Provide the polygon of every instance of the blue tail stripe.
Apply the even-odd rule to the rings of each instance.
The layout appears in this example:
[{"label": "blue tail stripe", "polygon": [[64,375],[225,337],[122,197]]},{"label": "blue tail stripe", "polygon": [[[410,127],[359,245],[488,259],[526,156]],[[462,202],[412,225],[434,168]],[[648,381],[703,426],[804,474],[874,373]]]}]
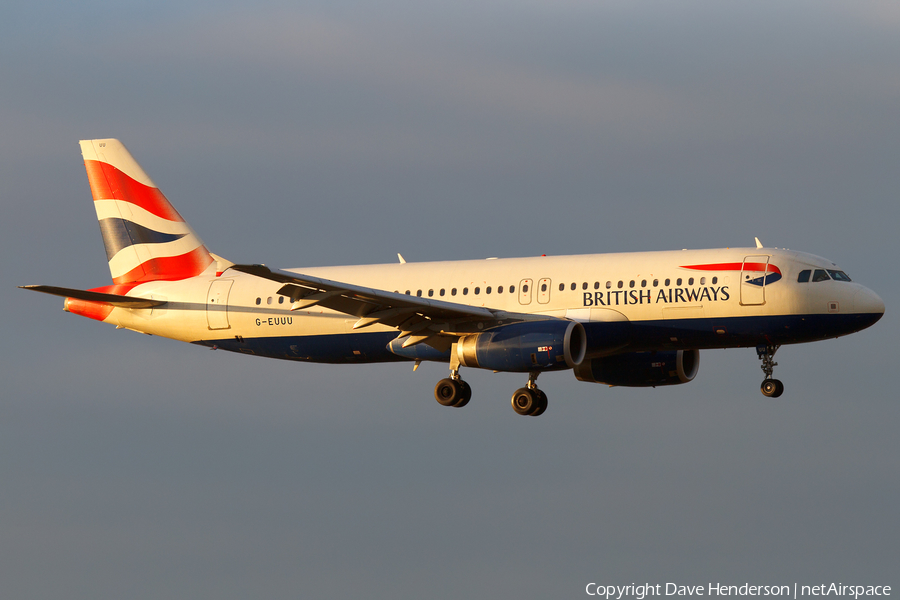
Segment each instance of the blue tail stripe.
[{"label": "blue tail stripe", "polygon": [[119,218],[106,218],[99,221],[108,261],[110,260],[122,249],[135,244],[155,244],[171,242],[185,237],[188,233],[169,234],[156,231],[133,222]]}]

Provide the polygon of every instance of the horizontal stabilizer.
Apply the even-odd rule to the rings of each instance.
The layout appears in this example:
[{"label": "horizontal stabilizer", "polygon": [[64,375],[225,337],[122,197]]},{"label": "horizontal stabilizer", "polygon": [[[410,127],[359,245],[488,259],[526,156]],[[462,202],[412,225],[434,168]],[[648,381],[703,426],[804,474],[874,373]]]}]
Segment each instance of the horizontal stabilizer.
[{"label": "horizontal stabilizer", "polygon": [[28,286],[19,286],[20,288],[49,294],[63,297],[95,302],[103,302],[117,307],[128,308],[149,308],[164,305],[166,301],[104,293],[58,287],[37,285],[30,285]]}]

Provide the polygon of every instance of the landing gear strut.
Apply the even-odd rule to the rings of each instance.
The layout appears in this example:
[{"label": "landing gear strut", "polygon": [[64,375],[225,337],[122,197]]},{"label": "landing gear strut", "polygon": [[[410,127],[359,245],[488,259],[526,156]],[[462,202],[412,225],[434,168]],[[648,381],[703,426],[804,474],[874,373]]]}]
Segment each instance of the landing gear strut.
[{"label": "landing gear strut", "polygon": [[[435,387],[434,393],[436,401],[443,406],[462,407],[466,405],[471,398],[472,391],[469,385],[460,378],[459,371],[460,363],[457,352],[457,347],[454,343],[451,350],[450,367],[450,377],[440,380]],[[536,380],[540,372],[531,370],[526,386],[517,390],[512,396],[511,403],[515,412],[521,415],[538,416],[544,413],[548,405],[547,395],[537,387]]]},{"label": "landing gear strut", "polygon": [[453,370],[449,378],[442,379],[437,384],[434,391],[435,397],[438,403],[444,406],[461,407],[465,406],[471,398],[472,391],[470,386],[463,380],[459,377],[458,370]]},{"label": "landing gear strut", "polygon": [[460,365],[456,350],[456,344],[453,344],[451,352],[450,371],[450,377],[440,380],[435,387],[434,395],[438,403],[444,406],[461,407],[465,406],[471,398],[472,391],[470,387],[459,375],[459,367]]},{"label": "landing gear strut", "polygon": [[548,401],[546,394],[537,387],[536,382],[539,372],[533,371],[529,373],[529,377],[526,387],[518,389],[512,396],[511,403],[513,410],[519,415],[540,416],[547,409]]},{"label": "landing gear strut", "polygon": [[784,385],[780,380],[772,378],[774,368],[778,363],[774,362],[773,357],[780,345],[761,345],[756,348],[758,356],[762,363],[761,368],[765,374],[765,378],[761,385],[761,391],[765,396],[776,398],[782,395],[784,389]]}]

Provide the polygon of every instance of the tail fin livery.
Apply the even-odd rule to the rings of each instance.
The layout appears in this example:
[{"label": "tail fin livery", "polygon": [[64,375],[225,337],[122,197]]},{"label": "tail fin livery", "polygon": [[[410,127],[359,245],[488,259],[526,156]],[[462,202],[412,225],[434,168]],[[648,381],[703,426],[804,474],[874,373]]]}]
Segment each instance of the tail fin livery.
[{"label": "tail fin livery", "polygon": [[199,275],[213,263],[214,259],[198,237],[133,158],[123,144],[115,139],[81,140],[81,148],[114,284],[124,284],[158,280],[178,280]]}]

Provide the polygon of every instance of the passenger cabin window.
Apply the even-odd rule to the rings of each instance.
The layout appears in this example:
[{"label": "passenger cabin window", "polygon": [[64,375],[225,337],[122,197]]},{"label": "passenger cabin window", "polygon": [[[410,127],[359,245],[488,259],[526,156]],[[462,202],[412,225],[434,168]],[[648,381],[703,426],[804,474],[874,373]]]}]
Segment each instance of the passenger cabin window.
[{"label": "passenger cabin window", "polygon": [[583,290],[587,290],[588,288],[588,284],[587,282],[583,282],[582,288]]},{"label": "passenger cabin window", "polygon": [[416,292],[417,297],[421,297],[422,295],[422,290],[417,290],[417,294]]},{"label": "passenger cabin window", "polygon": [[489,285],[486,289],[486,293],[488,294],[492,294],[491,293],[492,288]]},{"label": "passenger cabin window", "polygon": [[641,282],[641,286],[642,288],[647,286],[647,282],[646,280],[642,280]]},{"label": "passenger cabin window", "polygon": [[712,279],[712,284],[715,285],[717,284],[718,278],[714,276]]},{"label": "passenger cabin window", "polygon": [[464,289],[463,287],[462,293],[463,295],[467,295],[468,293],[468,289],[466,286]]},{"label": "passenger cabin window", "polygon": [[560,283],[559,286],[559,291],[564,291],[565,287],[565,285],[564,283]]},{"label": "passenger cabin window", "polygon": [[259,305],[261,304],[261,299],[259,296],[256,300],[256,304]]},{"label": "passenger cabin window", "polygon": [[682,284],[682,279],[680,278],[679,277],[676,281],[676,285],[679,286],[683,285]]},{"label": "passenger cabin window", "polygon": [[819,282],[829,280],[830,278],[824,269],[816,269],[813,274],[812,278],[812,282]]},{"label": "passenger cabin window", "polygon": [[669,278],[665,279],[664,284],[667,287],[669,287],[671,282]]},{"label": "passenger cabin window", "polygon": [[659,283],[659,281],[658,279],[654,279],[653,282],[653,287],[658,287]]},{"label": "passenger cabin window", "polygon": [[629,287],[632,288],[636,287],[635,286],[635,281],[633,280],[632,279],[629,283]]},{"label": "passenger cabin window", "polygon": [[[515,286],[510,286],[509,288],[509,292],[510,294],[515,293]],[[526,290],[527,292],[527,289]]]},{"label": "passenger cabin window", "polygon": [[688,285],[693,285],[694,283],[694,278],[692,277],[688,279]]},{"label": "passenger cabin window", "polygon": [[612,283],[611,281],[607,281],[606,284],[606,289],[611,289],[612,287]]},{"label": "passenger cabin window", "polygon": [[803,270],[799,273],[797,281],[801,283],[805,283],[809,282],[810,277],[811,273],[811,270],[807,269],[808,270]]},{"label": "passenger cabin window", "polygon": [[284,302],[284,296],[279,296],[278,302],[279,304],[283,304]]},{"label": "passenger cabin window", "polygon": [[504,289],[504,287],[502,286],[498,286],[497,291],[498,294],[502,294]]},{"label": "passenger cabin window", "polygon": [[574,281],[571,285],[571,290],[573,290],[573,292],[576,288],[576,284]]},{"label": "passenger cabin window", "polygon": [[850,282],[852,280],[843,271],[833,270],[826,270],[833,280],[838,281]]},{"label": "passenger cabin window", "polygon": [[443,287],[441,290],[440,288],[439,294],[441,297],[445,296],[445,290]]},{"label": "passenger cabin window", "polygon": [[457,295],[457,290],[456,288],[452,288],[451,291],[451,296],[453,296]]},{"label": "passenger cabin window", "polygon": [[428,292],[428,296],[431,297],[433,297],[434,293],[434,290],[432,289],[431,288]]},{"label": "passenger cabin window", "polygon": [[594,289],[596,290],[600,288],[600,283],[601,282],[597,281],[595,282],[594,283]]},{"label": "passenger cabin window", "polygon": [[480,294],[480,287],[475,287],[474,290],[474,294],[476,295]]}]

